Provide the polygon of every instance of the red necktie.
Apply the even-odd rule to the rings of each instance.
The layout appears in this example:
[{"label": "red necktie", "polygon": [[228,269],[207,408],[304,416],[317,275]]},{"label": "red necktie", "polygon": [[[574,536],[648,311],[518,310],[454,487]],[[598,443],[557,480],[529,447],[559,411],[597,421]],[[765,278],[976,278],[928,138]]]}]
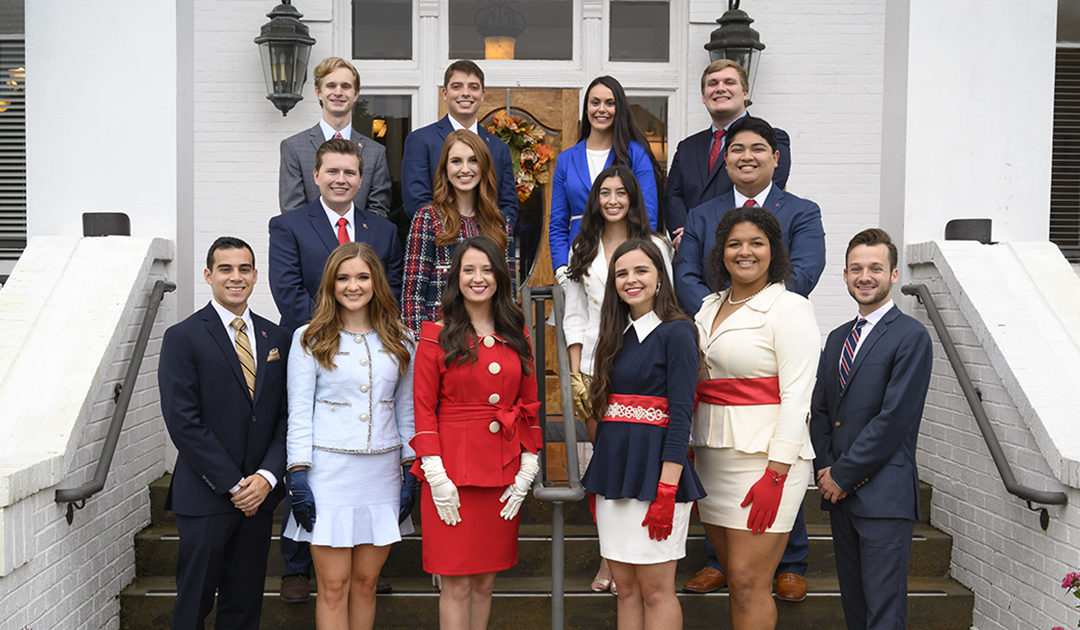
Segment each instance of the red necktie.
[{"label": "red necktie", "polygon": [[349,237],[347,229],[348,221],[343,217],[337,221],[337,226],[338,230],[337,235],[339,245],[349,242]]},{"label": "red necktie", "polygon": [[709,172],[711,173],[721,152],[723,144],[723,138],[725,133],[725,129],[717,129],[713,134],[713,141],[710,149],[709,162]]},{"label": "red necktie", "polygon": [[334,139],[342,139],[342,136],[340,132],[338,132],[331,138]]},{"label": "red necktie", "polygon": [[757,202],[752,198],[748,199],[744,202],[743,207],[753,207],[757,206]]}]

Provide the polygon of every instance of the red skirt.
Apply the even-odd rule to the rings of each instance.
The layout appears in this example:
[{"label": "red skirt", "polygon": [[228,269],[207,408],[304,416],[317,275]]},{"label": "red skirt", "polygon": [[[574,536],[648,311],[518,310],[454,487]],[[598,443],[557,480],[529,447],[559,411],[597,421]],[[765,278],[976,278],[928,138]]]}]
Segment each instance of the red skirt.
[{"label": "red skirt", "polygon": [[421,511],[423,568],[426,573],[442,575],[470,575],[502,571],[515,566],[518,561],[518,538],[520,513],[511,521],[504,520],[499,514],[504,505],[498,500],[506,488],[458,487],[461,522],[454,526],[448,526],[439,518],[431,496],[429,484],[424,481],[421,488]]}]

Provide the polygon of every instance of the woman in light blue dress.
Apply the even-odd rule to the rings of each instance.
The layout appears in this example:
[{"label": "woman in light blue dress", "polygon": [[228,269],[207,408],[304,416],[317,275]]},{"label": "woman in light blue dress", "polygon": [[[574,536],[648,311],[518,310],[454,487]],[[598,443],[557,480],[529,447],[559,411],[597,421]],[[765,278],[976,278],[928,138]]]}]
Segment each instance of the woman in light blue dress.
[{"label": "woman in light blue dress", "polygon": [[408,443],[414,433],[412,386],[414,342],[402,323],[378,256],[368,244],[352,242],[338,246],[331,254],[325,266],[312,320],[294,333],[288,368],[287,484],[294,505],[283,535],[294,540],[310,542],[319,590],[316,606],[316,628],[373,628],[376,582],[391,545],[413,529],[407,519],[399,529],[399,513],[405,518],[412,499],[403,490],[403,466],[410,465],[415,456]]}]

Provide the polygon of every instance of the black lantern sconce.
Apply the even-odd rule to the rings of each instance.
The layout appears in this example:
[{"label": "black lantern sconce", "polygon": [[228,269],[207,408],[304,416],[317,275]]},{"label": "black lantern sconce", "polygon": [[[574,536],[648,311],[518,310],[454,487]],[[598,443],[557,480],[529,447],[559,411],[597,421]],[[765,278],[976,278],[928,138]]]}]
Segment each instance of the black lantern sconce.
[{"label": "black lantern sconce", "polygon": [[507,0],[492,0],[489,7],[479,9],[475,15],[475,24],[480,35],[484,38],[485,46],[485,59],[514,59],[516,39],[525,29],[526,25],[524,17],[521,13],[512,8]]},{"label": "black lantern sconce", "polygon": [[302,14],[291,5],[290,0],[283,0],[266,16],[272,19],[261,27],[261,33],[254,41],[259,47],[263,70],[268,93],[267,98],[285,115],[303,97],[301,93],[305,82],[310,51],[316,40],[310,36],[308,27],[300,21]]},{"label": "black lantern sconce", "polygon": [[758,32],[749,26],[754,20],[745,12],[739,9],[740,0],[728,0],[729,8],[717,21],[721,26],[711,32],[710,41],[703,47],[709,51],[711,61],[722,59],[728,59],[736,62],[746,70],[749,81],[749,91],[752,92],[758,66],[759,53],[767,47],[760,40]]}]

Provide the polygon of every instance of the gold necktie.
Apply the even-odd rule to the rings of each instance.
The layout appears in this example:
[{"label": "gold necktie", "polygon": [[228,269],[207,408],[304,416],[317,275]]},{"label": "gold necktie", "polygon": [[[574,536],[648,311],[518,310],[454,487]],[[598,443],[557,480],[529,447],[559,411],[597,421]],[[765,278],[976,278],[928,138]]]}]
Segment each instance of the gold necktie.
[{"label": "gold necktie", "polygon": [[248,389],[250,398],[254,399],[255,371],[255,363],[249,340],[246,331],[246,325],[242,318],[237,317],[233,320],[231,325],[236,331],[236,337],[235,342],[237,354],[240,361]]}]

